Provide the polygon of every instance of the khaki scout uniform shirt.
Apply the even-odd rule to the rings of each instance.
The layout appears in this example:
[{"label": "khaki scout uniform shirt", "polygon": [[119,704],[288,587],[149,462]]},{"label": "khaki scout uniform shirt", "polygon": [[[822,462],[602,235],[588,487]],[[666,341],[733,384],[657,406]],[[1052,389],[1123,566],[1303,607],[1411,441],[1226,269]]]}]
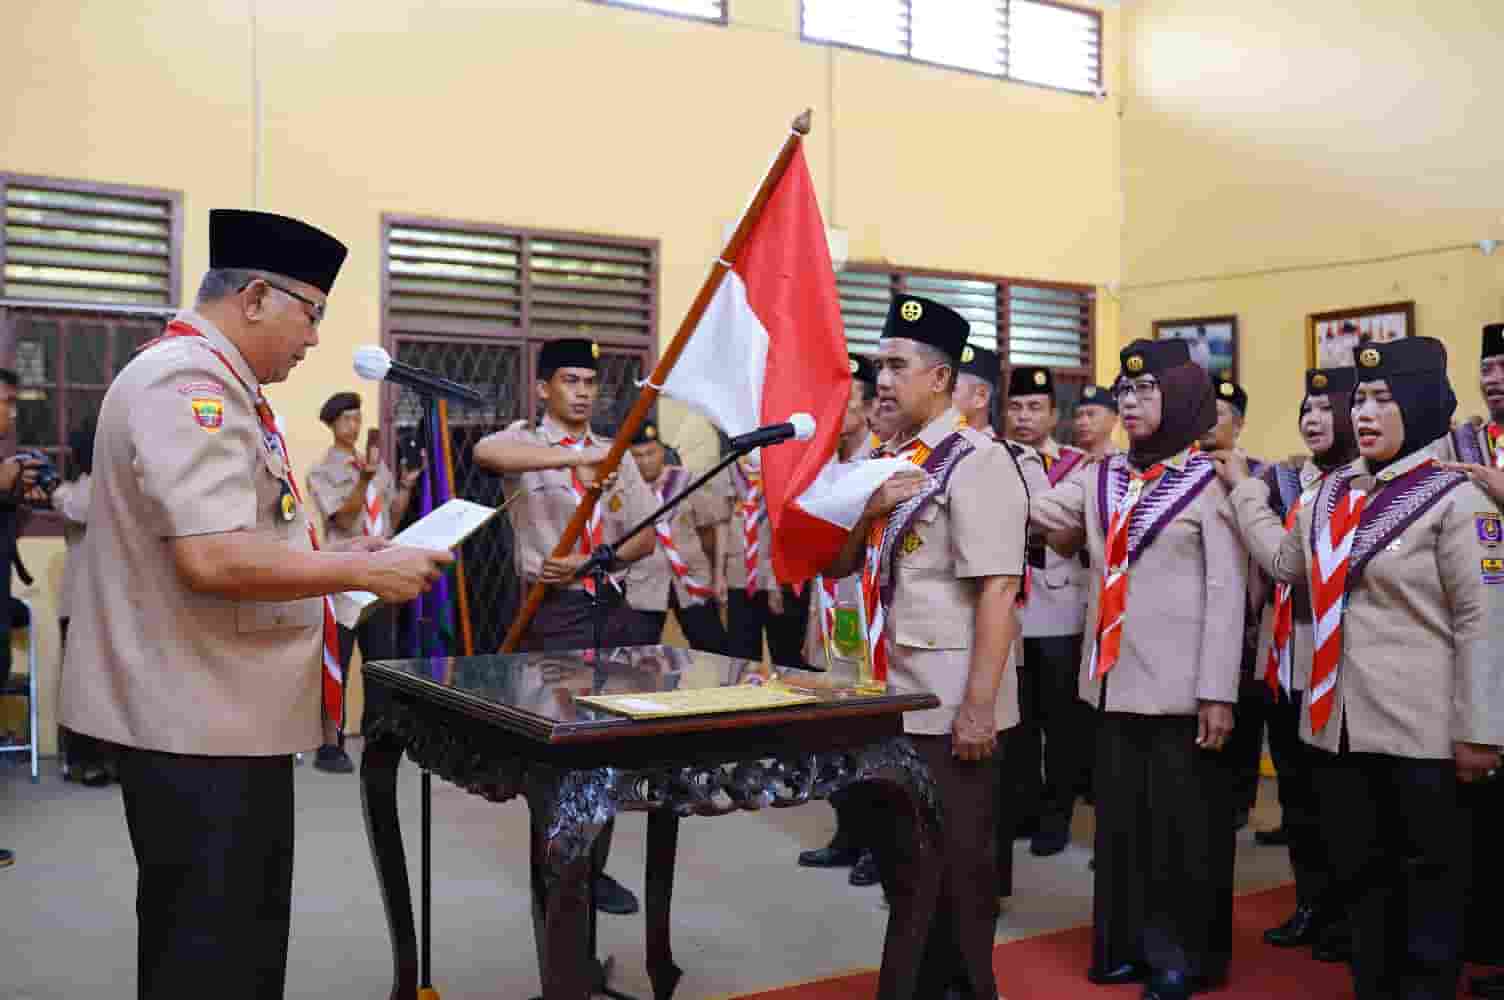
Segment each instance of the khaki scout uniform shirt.
[{"label": "khaki scout uniform shirt", "polygon": [[[1302,692],[1307,689],[1311,675],[1314,650],[1312,624],[1292,615],[1291,654],[1291,669],[1293,690]],[[1257,567],[1272,578],[1275,558],[1285,534],[1282,521],[1276,517],[1277,530],[1270,530],[1267,525],[1261,525],[1259,531],[1250,533],[1239,518],[1240,535]],[[1273,641],[1274,609],[1272,587],[1262,606],[1258,648],[1255,663],[1255,674],[1262,682]],[[1323,472],[1307,457],[1300,468],[1300,485],[1302,494],[1321,478]],[[1231,497],[1236,505],[1239,494],[1235,489]],[[1267,506],[1269,498],[1266,484],[1265,501]]]},{"label": "khaki scout uniform shirt", "polygon": [[[516,543],[516,567],[525,584],[530,585],[541,574],[542,566],[564,533],[579,501],[573,489],[573,467],[512,473],[502,477],[507,497],[521,496],[507,508]],[[599,498],[598,507],[602,521],[601,541],[613,544],[621,542],[623,532],[651,514],[658,507],[633,460],[627,455],[619,465],[616,484]],[[526,444],[559,446],[570,433],[547,415],[534,427],[520,420],[499,433],[502,439]],[[586,447],[609,446],[610,440],[601,440],[591,431],[586,431]],[[576,578],[567,589],[583,589],[584,581]],[[619,583],[625,579],[625,570],[612,574]]]},{"label": "khaki scout uniform shirt", "polygon": [[73,594],[82,573],[81,567],[82,559],[81,544],[86,533],[91,492],[91,476],[83,473],[78,479],[58,486],[52,497],[52,505],[64,518],[63,530],[66,547],[57,616],[61,619],[71,619],[74,601]]},{"label": "khaki scout uniform shirt", "polygon": [[[1195,715],[1202,701],[1233,703],[1237,702],[1246,599],[1248,557],[1237,534],[1225,489],[1215,478],[1170,522],[1130,568],[1119,660],[1103,681],[1092,681],[1089,670],[1094,645],[1106,541],[1098,508],[1098,477],[1105,474],[1106,462],[1096,462],[1085,475],[1070,477],[1031,504],[1031,521],[1039,530],[1083,533],[1094,571],[1089,574],[1086,635],[1079,685],[1080,698],[1104,711],[1152,715]],[[1183,451],[1165,463],[1180,469],[1189,457]]]},{"label": "khaki scout uniform shirt", "polygon": [[[722,560],[728,590],[745,590],[747,579],[745,560],[745,518],[742,504],[745,499],[734,473],[727,470],[728,481],[724,488],[730,508],[725,550]],[[776,585],[771,562],[772,539],[770,518],[765,515],[759,530],[758,581],[761,589],[769,589]]]},{"label": "khaki scout uniform shirt", "polygon": [[[1031,575],[1030,595],[1020,615],[1023,637],[1073,636],[1081,634],[1085,630],[1086,581],[1089,571],[1077,556],[1062,557],[1046,545],[1044,569],[1035,568]],[[1047,438],[1039,453],[1041,457],[1039,480],[1029,482],[1031,497],[1044,495],[1050,489],[1046,464],[1051,465],[1062,458],[1062,447],[1052,438]],[[1081,475],[1092,465],[1083,455],[1069,475],[1073,477]]]},{"label": "khaki scout uniform shirt", "polygon": [[[671,535],[675,547],[688,568],[689,576],[705,587],[713,586],[710,560],[704,550],[698,531],[726,523],[730,516],[725,500],[706,486],[686,498],[672,513]],[[655,542],[653,553],[631,565],[628,574],[628,605],[637,610],[659,612],[666,611],[669,605],[669,593],[671,586],[681,608],[701,603],[705,599],[691,596],[685,583],[676,576],[661,543]],[[693,481],[693,476],[682,474],[676,487],[676,494]],[[662,476],[668,476],[670,467],[665,467]],[[655,508],[662,503],[654,497]]]},{"label": "khaki scout uniform shirt", "polygon": [[[1335,753],[1345,724],[1351,750],[1420,759],[1452,759],[1454,741],[1504,745],[1504,677],[1495,642],[1504,629],[1504,574],[1484,569],[1484,560],[1504,559],[1504,548],[1489,540],[1481,520],[1500,517],[1496,507],[1481,490],[1468,481],[1450,491],[1369,560],[1346,602],[1342,626],[1343,657],[1338,667],[1334,711],[1322,733],[1311,732],[1309,711],[1302,711],[1301,736],[1306,742]],[[1280,523],[1268,506],[1267,484],[1249,479],[1232,493],[1239,524],[1250,538],[1274,537],[1271,526]],[[1278,580],[1307,580],[1312,506],[1301,510],[1295,530],[1283,534],[1272,567]],[[1364,459],[1354,463],[1358,473],[1353,485],[1377,495],[1396,478],[1435,456],[1428,447],[1388,466],[1374,480]]]},{"label": "khaki scout uniform shirt", "polygon": [[[355,455],[338,447],[331,447],[308,474],[308,494],[317,509],[309,515],[319,518],[323,538],[330,544],[364,536],[364,506],[369,489],[362,491],[362,510],[355,517],[351,530],[341,529],[332,514],[343,506],[359,481],[359,475],[354,463]],[[398,493],[394,479],[388,467],[382,462],[367,487],[374,486],[382,498],[383,528],[382,537],[390,538],[394,532],[392,509]]]},{"label": "khaki scout uniform shirt", "polygon": [[[969,428],[960,431],[976,448],[955,466],[946,490],[921,507],[909,530],[917,537],[917,545],[901,544],[892,561],[893,595],[886,617],[890,678],[895,686],[934,693],[941,702],[940,708],[905,714],[905,732],[928,735],[949,735],[964,697],[971,663],[979,582],[984,577],[1021,575],[1025,559],[1025,536],[1028,507],[1024,485],[1010,454],[989,437]],[[996,700],[996,727],[1000,732],[1019,723],[1015,654],[1010,652]],[[933,450],[955,429],[958,415],[951,409],[918,432],[917,439]],[[884,456],[897,455],[913,438],[896,438],[883,447]]]},{"label": "khaki scout uniform shirt", "polygon": [[311,550],[304,510],[284,522],[280,508],[283,483],[292,473],[262,427],[254,407],[256,377],[232,343],[204,318],[188,311],[177,317],[198,329],[232,363],[234,374],[197,338],[171,338],[141,353],[122,370],[106,393],[99,416],[89,528],[83,543],[86,572],[77,589],[62,679],[62,721],[68,728],[128,746],[180,754],[266,756],[305,750],[320,744],[322,598],[274,602],[229,599],[190,591],[179,577],[169,544],[175,538],[244,530],[298,551]]}]

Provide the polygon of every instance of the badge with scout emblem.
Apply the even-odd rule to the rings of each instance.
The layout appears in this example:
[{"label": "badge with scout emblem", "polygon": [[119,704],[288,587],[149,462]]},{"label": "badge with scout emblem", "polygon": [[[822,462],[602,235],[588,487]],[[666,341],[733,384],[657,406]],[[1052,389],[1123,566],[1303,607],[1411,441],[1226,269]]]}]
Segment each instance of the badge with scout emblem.
[{"label": "badge with scout emblem", "polygon": [[1497,548],[1504,543],[1504,524],[1499,513],[1495,512],[1480,512],[1475,514],[1475,523],[1478,540],[1484,547],[1492,549]]},{"label": "badge with scout emblem", "polygon": [[203,397],[193,397],[190,404],[196,422],[206,431],[212,433],[219,431],[223,424],[223,418],[224,408],[222,399]]},{"label": "badge with scout emblem", "polygon": [[903,537],[899,544],[899,553],[904,556],[910,555],[922,547],[924,543],[916,530],[910,530]]},{"label": "badge with scout emblem", "polygon": [[294,520],[297,510],[297,501],[287,480],[282,480],[279,501],[279,510],[281,518],[284,522],[290,522]]}]

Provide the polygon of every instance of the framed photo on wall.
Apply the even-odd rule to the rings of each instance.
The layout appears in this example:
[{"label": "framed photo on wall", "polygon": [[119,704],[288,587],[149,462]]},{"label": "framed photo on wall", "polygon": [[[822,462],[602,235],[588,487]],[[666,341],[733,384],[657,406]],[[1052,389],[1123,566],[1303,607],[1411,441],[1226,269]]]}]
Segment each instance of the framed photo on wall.
[{"label": "framed photo on wall", "polygon": [[1213,375],[1219,375],[1233,381],[1237,381],[1238,339],[1238,321],[1236,315],[1226,315],[1155,321],[1153,325],[1154,339],[1178,339],[1188,341],[1192,359]]},{"label": "framed photo on wall", "polygon": [[1353,364],[1352,350],[1362,343],[1385,342],[1415,335],[1414,301],[1396,303],[1310,314],[1307,320],[1307,367],[1347,367]]}]

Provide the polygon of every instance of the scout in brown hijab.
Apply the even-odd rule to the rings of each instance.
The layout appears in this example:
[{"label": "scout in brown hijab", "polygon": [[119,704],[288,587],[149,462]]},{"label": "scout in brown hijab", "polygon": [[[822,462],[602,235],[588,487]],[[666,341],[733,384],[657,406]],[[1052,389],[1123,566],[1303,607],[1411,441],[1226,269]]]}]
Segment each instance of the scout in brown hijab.
[{"label": "scout in brown hijab", "polygon": [[1230,949],[1234,840],[1226,770],[1218,755],[1233,726],[1246,595],[1246,555],[1237,536],[1228,500],[1211,461],[1192,447],[1215,423],[1215,400],[1209,376],[1191,361],[1184,341],[1139,341],[1122,350],[1117,400],[1131,450],[1097,462],[1032,503],[1032,522],[1064,553],[1085,544],[1091,561],[1086,643],[1080,669],[1080,695],[1099,710],[1094,784],[1097,810],[1093,951],[1087,978],[1098,984],[1146,982],[1144,997],[1169,1000],[1216,987],[1226,976]]}]

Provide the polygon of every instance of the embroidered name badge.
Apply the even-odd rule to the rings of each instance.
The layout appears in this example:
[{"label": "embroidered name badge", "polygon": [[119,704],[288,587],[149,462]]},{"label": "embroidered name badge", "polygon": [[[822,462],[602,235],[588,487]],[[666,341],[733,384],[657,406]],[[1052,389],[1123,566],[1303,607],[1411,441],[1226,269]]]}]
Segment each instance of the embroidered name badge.
[{"label": "embroidered name badge", "polygon": [[1504,558],[1483,558],[1481,562],[1481,574],[1482,582],[1486,585],[1504,584]]},{"label": "embroidered name badge", "polygon": [[1480,512],[1475,514],[1475,523],[1478,540],[1484,547],[1492,549],[1500,547],[1504,542],[1504,522],[1498,512]]},{"label": "embroidered name badge", "polygon": [[211,433],[216,432],[223,426],[223,400],[203,397],[196,397],[191,400],[190,405],[196,421],[202,428]]},{"label": "embroidered name badge", "polygon": [[225,392],[224,388],[219,383],[204,381],[186,382],[176,387],[176,391],[182,395],[191,397],[202,396],[223,396]]},{"label": "embroidered name badge", "polygon": [[900,542],[899,547],[900,554],[906,556],[910,555],[922,547],[923,541],[916,530],[911,530],[904,535]]}]

